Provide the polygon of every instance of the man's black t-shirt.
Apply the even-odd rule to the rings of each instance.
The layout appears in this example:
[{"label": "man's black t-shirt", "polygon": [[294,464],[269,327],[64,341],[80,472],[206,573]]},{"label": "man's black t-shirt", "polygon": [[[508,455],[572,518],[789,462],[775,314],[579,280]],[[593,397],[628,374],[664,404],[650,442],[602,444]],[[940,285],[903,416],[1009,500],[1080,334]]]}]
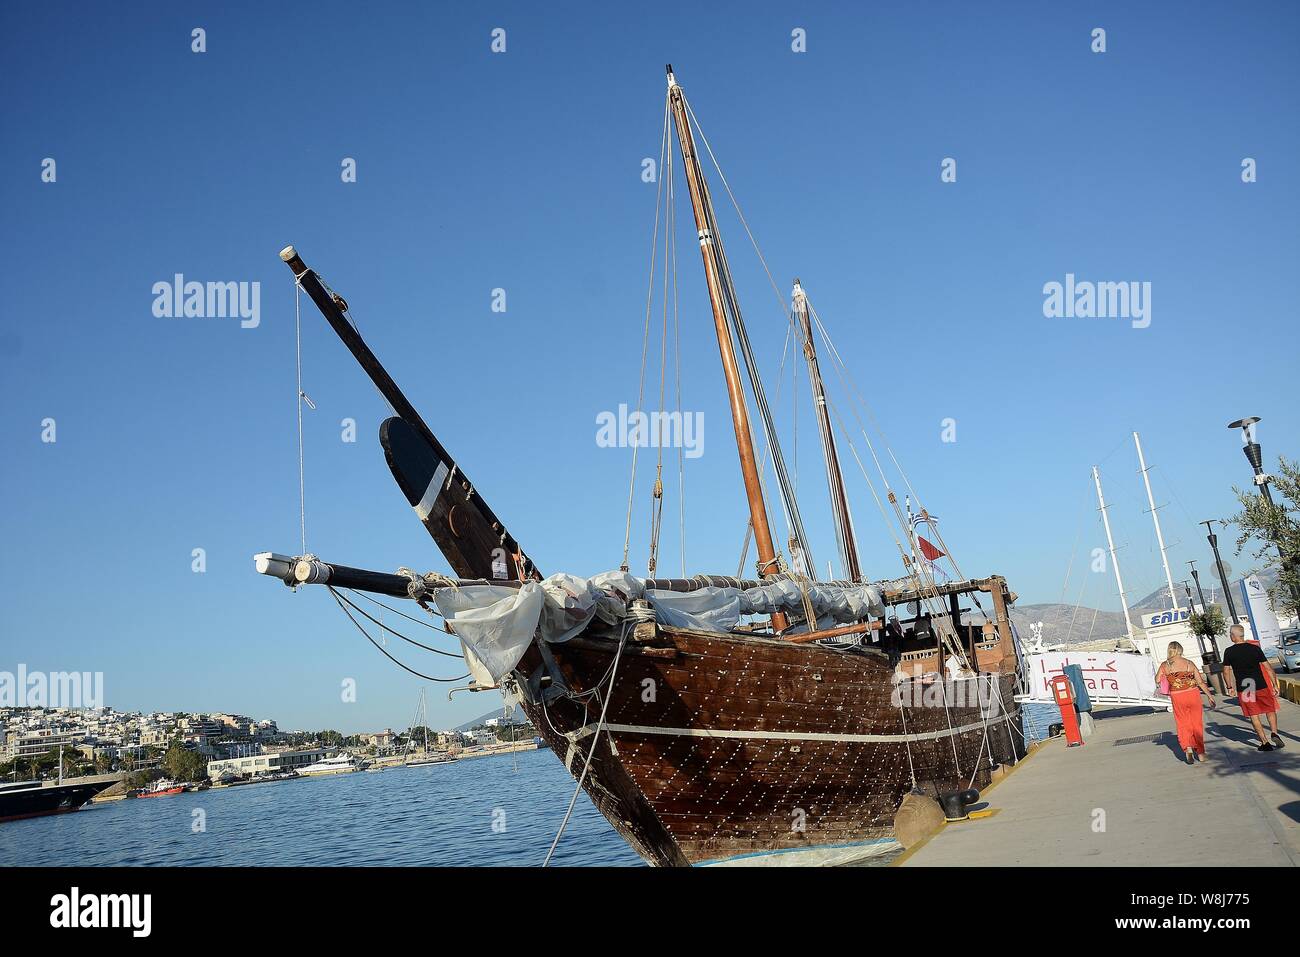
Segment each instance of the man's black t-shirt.
[{"label": "man's black t-shirt", "polygon": [[1259,646],[1247,641],[1234,644],[1224,651],[1223,664],[1231,668],[1238,693],[1264,690],[1267,687],[1261,666],[1268,659]]}]

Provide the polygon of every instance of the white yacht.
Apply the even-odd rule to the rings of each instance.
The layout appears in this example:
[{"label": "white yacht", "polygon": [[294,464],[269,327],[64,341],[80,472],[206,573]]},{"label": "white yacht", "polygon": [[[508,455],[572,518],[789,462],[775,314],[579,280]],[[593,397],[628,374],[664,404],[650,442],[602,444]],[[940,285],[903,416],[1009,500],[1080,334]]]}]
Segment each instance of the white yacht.
[{"label": "white yacht", "polygon": [[344,752],[321,759],[311,765],[296,769],[298,774],[306,776],[316,776],[352,772],[361,770],[366,765],[362,760],[347,753]]}]

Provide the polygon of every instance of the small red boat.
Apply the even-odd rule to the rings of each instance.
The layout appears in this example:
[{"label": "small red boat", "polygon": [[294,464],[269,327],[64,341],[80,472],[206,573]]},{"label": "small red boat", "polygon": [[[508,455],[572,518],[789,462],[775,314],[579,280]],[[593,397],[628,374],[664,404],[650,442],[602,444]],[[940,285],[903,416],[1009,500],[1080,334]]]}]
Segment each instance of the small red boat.
[{"label": "small red boat", "polygon": [[153,782],[150,786],[140,789],[133,794],[135,798],[160,797],[178,794],[184,792],[184,785],[165,779]]}]

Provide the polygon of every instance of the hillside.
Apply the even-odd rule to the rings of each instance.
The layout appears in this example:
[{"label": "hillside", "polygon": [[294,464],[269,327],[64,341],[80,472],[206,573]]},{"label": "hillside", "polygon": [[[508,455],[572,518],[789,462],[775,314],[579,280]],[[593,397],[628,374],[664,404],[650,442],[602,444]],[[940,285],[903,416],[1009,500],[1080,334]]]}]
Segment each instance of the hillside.
[{"label": "hillside", "polygon": [[[454,730],[462,732],[467,731],[473,728],[483,726],[489,719],[501,719],[505,708],[499,707],[494,710],[455,727]],[[521,708],[517,704],[514,713],[514,723],[525,724],[529,721]]]},{"label": "hillside", "polygon": [[1010,616],[1019,633],[1027,640],[1031,634],[1030,625],[1039,621],[1044,622],[1043,635],[1044,641],[1049,644],[1078,642],[1123,636],[1125,629],[1124,619],[1120,612],[1099,611],[1081,606],[1076,613],[1075,606],[1056,603],[1032,605],[1017,605],[1012,607]]}]

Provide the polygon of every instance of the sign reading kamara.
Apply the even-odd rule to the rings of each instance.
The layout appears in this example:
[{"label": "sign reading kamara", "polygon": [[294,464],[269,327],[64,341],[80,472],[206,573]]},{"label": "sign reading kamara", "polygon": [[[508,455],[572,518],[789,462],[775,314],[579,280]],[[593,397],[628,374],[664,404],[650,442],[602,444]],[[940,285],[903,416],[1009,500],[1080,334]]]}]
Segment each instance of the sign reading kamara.
[{"label": "sign reading kamara", "polygon": [[1063,674],[1065,666],[1071,664],[1081,665],[1085,684],[1091,699],[1105,703],[1130,703],[1146,701],[1167,705],[1169,700],[1156,692],[1154,661],[1145,655],[1117,652],[1048,652],[1026,656],[1029,691],[1027,700],[1049,702],[1054,701],[1050,682],[1053,677]]}]

